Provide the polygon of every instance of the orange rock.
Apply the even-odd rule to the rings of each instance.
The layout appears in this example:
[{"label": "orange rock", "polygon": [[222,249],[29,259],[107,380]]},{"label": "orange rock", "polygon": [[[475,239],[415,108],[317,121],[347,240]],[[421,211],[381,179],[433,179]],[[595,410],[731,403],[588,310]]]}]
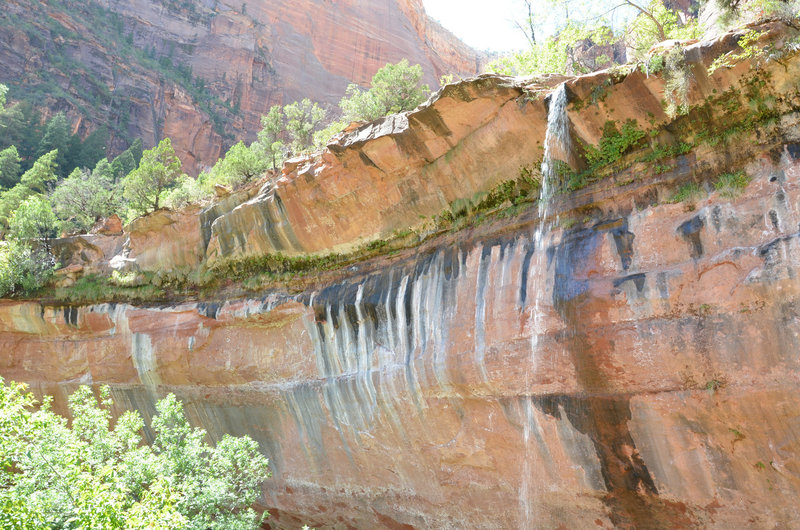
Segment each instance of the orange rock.
[{"label": "orange rock", "polygon": [[101,220],[97,222],[90,232],[92,234],[115,235],[121,235],[123,231],[123,226],[122,221],[117,214],[114,214],[109,217]]}]

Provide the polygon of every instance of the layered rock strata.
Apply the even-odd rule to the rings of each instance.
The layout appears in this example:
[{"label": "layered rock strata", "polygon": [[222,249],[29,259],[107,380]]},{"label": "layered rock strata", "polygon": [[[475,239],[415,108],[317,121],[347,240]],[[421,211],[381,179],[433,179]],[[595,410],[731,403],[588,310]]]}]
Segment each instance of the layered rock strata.
[{"label": "layered rock strata", "polygon": [[259,119],[272,105],[289,103],[306,97],[334,107],[350,82],[366,86],[379,67],[405,59],[424,68],[426,83],[436,87],[442,74],[474,75],[480,71],[483,57],[427,17],[419,0],[395,0],[331,2],[320,0],[266,1],[213,0],[204,2],[183,2],[143,0],[61,0],[50,2],[9,0],[0,14],[0,80],[25,93],[44,90],[49,109],[68,110],[80,134],[107,124],[113,130],[112,148],[118,152],[132,138],[141,137],[147,147],[169,136],[187,171],[195,173],[214,163],[233,138],[252,141],[261,127]]},{"label": "layered rock strata", "polygon": [[[217,441],[224,433],[252,435],[271,459],[275,476],[266,483],[261,505],[271,511],[270,527],[393,528],[789,528],[800,518],[800,408],[796,398],[800,381],[800,150],[798,60],[789,55],[756,71],[746,64],[705,78],[701,66],[726,40],[694,46],[696,82],[690,116],[671,120],[652,103],[661,80],[637,72],[604,84],[608,74],[570,80],[569,118],[577,139],[600,138],[606,115],[647,122],[658,141],[696,139],[691,152],[647,166],[638,152],[604,180],[552,200],[552,219],[540,220],[532,207],[514,217],[431,239],[422,246],[320,277],[300,293],[272,287],[250,298],[151,305],[109,304],[60,306],[38,301],[0,302],[0,375],[30,383],[38,394],[54,394],[60,408],[78,384],[109,384],[120,409],[136,408],[148,419],[159,396],[172,391],[185,402],[188,415]],[[715,189],[719,174],[742,170],[748,179],[744,190]],[[355,162],[371,140],[359,144],[358,133],[341,141],[341,156]],[[371,235],[374,226],[344,237],[329,225],[320,248]],[[203,220],[219,219],[262,197],[249,192]],[[689,180],[701,186],[701,193],[673,204],[674,192]],[[716,140],[699,134],[722,122],[739,132]],[[593,85],[607,88],[600,106],[586,107]],[[536,124],[538,114],[513,98],[513,108]],[[295,174],[309,186],[330,169]],[[461,167],[470,154],[455,149],[451,167]],[[374,185],[369,171],[353,193]],[[483,178],[504,180],[484,165]],[[291,220],[289,194],[279,195]],[[485,183],[458,196],[467,201]],[[419,214],[412,204],[404,222]]]}]

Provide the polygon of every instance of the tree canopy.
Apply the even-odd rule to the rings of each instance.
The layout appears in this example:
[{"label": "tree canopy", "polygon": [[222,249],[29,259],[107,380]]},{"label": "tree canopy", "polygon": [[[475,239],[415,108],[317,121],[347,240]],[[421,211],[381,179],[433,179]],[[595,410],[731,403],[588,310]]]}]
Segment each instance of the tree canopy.
[{"label": "tree canopy", "polygon": [[366,91],[354,84],[348,85],[347,94],[339,103],[345,121],[371,121],[390,114],[411,110],[426,100],[430,92],[429,86],[421,84],[423,73],[421,65],[409,65],[408,60],[404,59],[396,64],[387,64],[374,75],[371,81],[371,87]]},{"label": "tree canopy", "polygon": [[268,460],[261,454],[257,443],[248,437],[223,436],[216,446],[207,445],[205,431],[192,427],[186,419],[181,402],[171,394],[158,402],[151,426],[155,436],[152,445],[143,444],[141,433],[145,425],[138,412],[124,412],[114,423],[110,411],[113,404],[108,387],[101,387],[97,398],[89,387],[82,386],[68,399],[72,422],[52,412],[50,397],[39,406],[23,384],[6,384],[0,377],[0,512],[5,523],[20,529],[60,528],[193,529],[254,529],[263,519],[251,507],[260,495],[262,482],[269,477]]},{"label": "tree canopy", "polygon": [[155,148],[144,151],[138,168],[126,176],[123,180],[124,197],[129,201],[130,205],[137,213],[144,214],[159,209],[163,192],[176,182],[181,173],[181,164],[173,149],[169,138],[164,138]]}]

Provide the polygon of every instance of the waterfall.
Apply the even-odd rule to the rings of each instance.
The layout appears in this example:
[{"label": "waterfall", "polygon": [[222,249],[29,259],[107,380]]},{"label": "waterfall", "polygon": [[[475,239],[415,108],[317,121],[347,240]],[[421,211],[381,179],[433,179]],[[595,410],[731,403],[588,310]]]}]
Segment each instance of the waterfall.
[{"label": "waterfall", "polygon": [[539,207],[540,217],[544,220],[554,189],[558,187],[559,182],[557,161],[568,162],[572,149],[572,144],[569,129],[569,119],[566,111],[567,99],[566,84],[562,83],[551,93],[548,114],[548,119],[544,147],[544,155],[541,167],[542,180]]},{"label": "waterfall", "polygon": [[[567,100],[566,83],[561,83],[550,95],[547,126],[544,145],[544,154],[541,166],[541,188],[538,206],[539,221],[534,235],[533,292],[534,300],[532,320],[533,328],[531,336],[530,361],[525,371],[526,388],[530,387],[531,376],[536,372],[538,363],[537,354],[539,347],[539,338],[545,331],[543,307],[547,289],[546,280],[547,256],[544,239],[555,223],[549,220],[549,213],[552,197],[562,184],[559,175],[559,162],[565,163],[570,160],[572,148],[567,111]],[[540,497],[536,490],[538,484],[532,475],[534,467],[531,462],[531,437],[534,421],[532,414],[531,395],[526,397],[526,412],[523,424],[523,443],[525,448],[520,495],[521,518],[526,529],[536,527],[534,508],[531,504],[531,498]]]}]

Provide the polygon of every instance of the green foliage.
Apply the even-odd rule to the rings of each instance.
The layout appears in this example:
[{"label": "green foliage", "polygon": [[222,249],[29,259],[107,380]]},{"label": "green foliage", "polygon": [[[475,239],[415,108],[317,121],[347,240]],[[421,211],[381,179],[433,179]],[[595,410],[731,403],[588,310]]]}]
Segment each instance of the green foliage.
[{"label": "green foliage", "polygon": [[791,23],[795,20],[800,12],[800,3],[796,0],[715,0],[721,12],[718,23],[721,28],[726,29],[740,26],[744,23],[752,23],[767,20],[773,20],[777,19]]},{"label": "green foliage", "polygon": [[[13,239],[0,242],[0,297],[5,297],[15,294],[29,294],[41,288],[51,277],[56,264],[51,254],[44,248],[38,247],[34,249],[30,243]],[[2,463],[3,454],[0,450],[0,467]],[[2,441],[0,441],[0,448],[2,448]]]},{"label": "green foliage", "polygon": [[412,110],[427,99],[430,90],[428,86],[421,83],[423,73],[421,65],[410,66],[406,58],[395,64],[387,64],[383,67],[372,77],[370,89],[365,91],[353,83],[347,87],[347,95],[340,101],[339,105],[343,113],[342,120],[347,122],[356,121],[371,121],[387,115]]},{"label": "green foliage", "polygon": [[160,206],[163,192],[172,186],[181,174],[181,164],[173,149],[169,138],[165,138],[155,147],[144,152],[138,168],[122,179],[124,197],[128,200],[131,208],[135,213],[142,215],[157,210]]},{"label": "green foliage", "polygon": [[745,32],[743,36],[739,38],[738,45],[741,51],[737,52],[730,51],[718,57],[709,65],[708,70],[709,75],[713,74],[718,68],[731,68],[741,61],[748,60],[758,61],[766,56],[766,52],[758,43],[761,38],[767,33],[765,32],[760,32],[752,29]]},{"label": "green foliage", "polygon": [[698,38],[702,36],[702,29],[699,25],[696,18],[691,18],[685,22],[681,20],[679,13],[668,8],[659,0],[653,0],[645,8],[646,13],[641,13],[628,24],[626,40],[633,53],[632,59],[643,60],[651,47],[659,42],[670,39],[682,40]]},{"label": "green foliage", "polygon": [[224,177],[227,183],[234,187],[238,186],[244,182],[262,174],[267,170],[268,162],[259,152],[258,146],[254,149],[245,145],[244,143],[240,141],[229,149],[223,158],[217,161],[211,172]]},{"label": "green foliage", "polygon": [[205,442],[206,432],[192,427],[185,418],[182,404],[171,394],[157,403],[151,427],[155,435],[152,446],[143,444],[141,432],[145,424],[137,412],[125,411],[112,427],[111,408],[113,404],[108,387],[101,387],[98,400],[89,387],[82,386],[68,399],[72,423],[51,411],[49,397],[37,409],[34,399],[23,384],[6,383],[0,378],[0,507],[5,521],[19,521],[17,528],[240,529],[257,528],[263,519],[251,507],[260,494],[260,485],[269,476],[268,461],[259,451],[258,444],[248,437],[235,438],[225,434],[214,448]]},{"label": "green foliage", "polygon": [[0,151],[0,189],[5,188],[10,188],[19,182],[21,168],[20,164],[21,160],[16,146],[11,146]]},{"label": "green foliage", "polygon": [[0,83],[0,111],[4,110],[4,109],[6,102],[6,96],[8,92],[8,88],[7,85],[3,84]]},{"label": "green foliage", "polygon": [[210,171],[201,173],[196,180],[184,174],[179,178],[176,186],[167,193],[164,199],[164,203],[171,208],[178,208],[213,197],[217,186],[236,188],[248,181],[263,174],[268,168],[269,162],[260,143],[256,141],[248,147],[242,142],[235,144],[214,166]]},{"label": "green foliage", "polygon": [[16,239],[48,239],[57,236],[56,225],[57,221],[50,202],[45,198],[39,195],[33,195],[21,203],[12,216],[9,222],[9,237]]},{"label": "green foliage", "polygon": [[608,165],[615,162],[631,149],[640,144],[641,141],[647,134],[639,128],[635,120],[628,120],[623,125],[621,129],[618,129],[614,121],[608,121],[605,123],[602,136],[597,147],[589,145],[585,145],[585,156],[589,165],[592,170]]},{"label": "green foliage", "polygon": [[65,232],[84,232],[89,230],[97,220],[117,212],[121,206],[119,189],[114,184],[112,165],[105,159],[101,159],[93,171],[81,168],[76,168],[67,179],[60,182],[56,187],[51,197],[52,202],[58,217],[62,220],[61,227]]},{"label": "green foliage", "polygon": [[0,227],[7,227],[12,214],[24,200],[33,195],[46,193],[52,183],[56,181],[55,168],[55,158],[58,151],[51,151],[41,157],[34,163],[33,167],[24,173],[19,183],[9,190],[0,193]]},{"label": "green foliage", "polygon": [[271,169],[275,170],[282,165],[285,155],[285,148],[283,142],[280,141],[280,136],[284,129],[284,123],[283,108],[280,106],[272,106],[267,114],[261,117],[262,130],[258,133],[257,142],[250,147],[271,163]]},{"label": "green foliage", "polygon": [[663,71],[664,84],[666,104],[665,109],[666,114],[673,118],[679,115],[684,115],[688,113],[688,92],[692,77],[688,64],[686,63],[684,51],[680,45],[676,45],[671,48],[665,57],[665,63]]},{"label": "green foliage", "polygon": [[673,204],[697,200],[703,196],[704,192],[696,182],[688,182],[680,187],[674,195],[670,198],[669,202]]},{"label": "green foliage", "polygon": [[740,196],[749,183],[751,179],[742,171],[731,173],[724,173],[718,176],[714,183],[714,187],[719,192],[722,197],[729,199],[733,199]]},{"label": "green foliage", "polygon": [[56,159],[56,164],[61,171],[68,171],[72,169],[68,163],[68,157],[71,151],[69,126],[70,125],[64,113],[59,111],[49,120],[46,126],[44,135],[40,141],[37,153],[39,157],[54,150],[58,152]]},{"label": "green foliage", "polygon": [[89,134],[80,144],[77,150],[77,154],[75,158],[74,167],[91,168],[100,160],[105,158],[106,145],[109,139],[108,127],[103,126]]},{"label": "green foliage", "polygon": [[285,115],[286,121],[285,129],[291,142],[292,150],[296,153],[300,153],[313,146],[313,134],[320,126],[326,118],[326,111],[315,102],[306,98],[299,102],[295,102],[288,105],[284,106],[283,111]]},{"label": "green foliage", "polygon": [[570,20],[557,36],[550,37],[540,40],[528,50],[495,60],[488,65],[487,71],[505,75],[521,76],[538,75],[553,73],[584,73],[593,69],[598,65],[588,64],[577,58],[574,53],[577,43],[588,40],[593,43],[603,45],[610,44],[615,38],[613,32],[607,27],[578,23]]},{"label": "green foliage", "polygon": [[314,133],[314,148],[320,150],[324,148],[331,140],[335,136],[343,131],[349,124],[344,121],[334,121],[325,128]]},{"label": "green foliage", "polygon": [[37,193],[46,193],[57,179],[56,170],[57,172],[57,161],[58,151],[53,150],[40,156],[30,169],[23,174],[20,180],[20,184]]}]

